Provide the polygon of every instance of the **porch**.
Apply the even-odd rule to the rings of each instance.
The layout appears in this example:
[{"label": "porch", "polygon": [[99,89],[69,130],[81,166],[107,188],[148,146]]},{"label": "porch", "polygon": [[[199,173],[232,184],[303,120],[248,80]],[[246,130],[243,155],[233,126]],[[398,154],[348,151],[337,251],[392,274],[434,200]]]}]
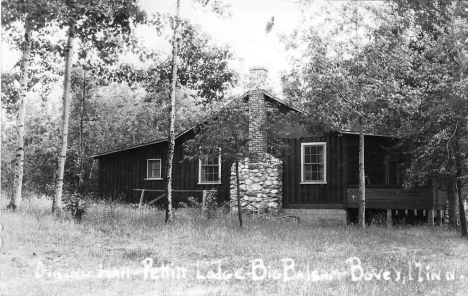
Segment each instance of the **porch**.
[{"label": "porch", "polygon": [[[373,215],[379,216],[379,220],[383,214],[386,218],[387,224],[391,224],[393,220],[411,224],[415,223],[428,222],[432,224],[435,222],[439,225],[442,223],[447,197],[446,191],[439,189],[425,188],[421,188],[406,190],[398,186],[374,186],[366,188],[366,210],[370,215],[366,218],[371,219]],[[359,206],[359,188],[353,186],[347,188],[347,197],[346,206],[350,217],[352,212],[356,216]]]},{"label": "porch", "polygon": [[[434,190],[431,188],[421,188],[406,190],[398,186],[384,186],[378,187],[374,186],[366,188],[366,208],[371,209],[390,209],[394,210],[403,209],[430,210],[444,210],[447,198],[447,194],[446,191],[440,189]],[[347,188],[347,208],[359,208],[359,188],[353,186]]]}]

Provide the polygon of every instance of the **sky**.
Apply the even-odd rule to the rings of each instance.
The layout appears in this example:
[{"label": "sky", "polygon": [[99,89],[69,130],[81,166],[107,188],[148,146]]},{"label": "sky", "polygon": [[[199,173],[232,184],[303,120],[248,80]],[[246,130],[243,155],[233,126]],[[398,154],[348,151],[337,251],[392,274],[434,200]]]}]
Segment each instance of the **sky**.
[{"label": "sky", "polygon": [[[250,67],[261,66],[268,68],[270,78],[276,91],[281,87],[279,81],[280,73],[288,68],[288,56],[279,40],[278,36],[282,34],[290,34],[301,22],[301,8],[298,0],[230,0],[232,11],[232,17],[224,19],[197,6],[190,0],[181,0],[181,17],[186,18],[197,24],[216,41],[222,44],[229,44],[236,55],[243,62],[235,64],[237,70],[246,73]],[[171,45],[169,40],[156,37],[151,28],[139,28],[138,33],[144,40],[148,47],[164,51],[170,54]],[[148,13],[157,12],[176,14],[176,0],[139,0],[142,6]],[[2,72],[9,71],[20,57],[19,53],[13,53],[3,42],[2,47]],[[272,30],[269,34],[265,33],[266,24],[274,16],[275,22]]]},{"label": "sky", "polygon": [[[299,23],[301,18],[300,4],[294,0],[231,0],[232,17],[223,19],[213,13],[208,12],[195,5],[189,0],[181,0],[181,17],[188,19],[193,23],[198,25],[215,40],[221,44],[228,44],[242,62],[234,65],[238,71],[246,73],[250,67],[262,66],[268,69],[270,78],[276,89],[280,87],[279,83],[280,71],[288,69],[288,62],[287,55],[277,37],[281,34],[290,34]],[[176,10],[176,0],[141,0],[142,6],[149,12],[165,12],[174,14]],[[153,41],[150,47],[162,49],[170,53],[170,44],[167,40],[163,41],[156,38],[151,38]],[[266,26],[273,16],[275,21],[272,31],[268,34],[264,33]],[[152,32],[144,32],[145,35]]]},{"label": "sky", "polygon": [[[301,17],[299,4],[295,1],[291,0],[231,0],[232,12],[232,17],[227,19],[222,19],[213,13],[209,13],[192,4],[190,0],[181,0],[181,16],[190,20],[194,23],[200,25],[202,29],[219,42],[230,44],[239,57],[244,58],[248,64],[255,64],[260,60],[270,64],[275,68],[279,58],[283,57],[283,53],[278,43],[277,34],[291,32],[297,25]],[[175,13],[176,7],[176,0],[141,0],[142,6],[146,8],[148,12],[158,11]],[[267,35],[265,31],[266,24],[274,15],[275,23],[271,32]],[[283,64],[278,67],[286,66]]]}]

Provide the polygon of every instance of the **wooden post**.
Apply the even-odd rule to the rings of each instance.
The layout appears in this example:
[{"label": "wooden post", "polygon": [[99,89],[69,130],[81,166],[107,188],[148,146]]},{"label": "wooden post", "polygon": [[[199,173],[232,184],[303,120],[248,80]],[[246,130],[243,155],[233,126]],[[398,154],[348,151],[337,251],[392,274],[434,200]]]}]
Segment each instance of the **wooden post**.
[{"label": "wooden post", "polygon": [[392,211],[391,209],[387,209],[386,221],[386,225],[388,228],[392,227]]},{"label": "wooden post", "polygon": [[443,210],[437,210],[437,219],[436,217],[437,224],[436,222],[437,226],[442,226],[443,222]]},{"label": "wooden post", "polygon": [[145,189],[143,189],[141,195],[139,205],[139,210],[142,206],[144,197]]},{"label": "wooden post", "polygon": [[428,210],[428,216],[427,214],[428,220],[428,226],[433,227],[434,227],[434,211],[435,210],[432,209]]}]

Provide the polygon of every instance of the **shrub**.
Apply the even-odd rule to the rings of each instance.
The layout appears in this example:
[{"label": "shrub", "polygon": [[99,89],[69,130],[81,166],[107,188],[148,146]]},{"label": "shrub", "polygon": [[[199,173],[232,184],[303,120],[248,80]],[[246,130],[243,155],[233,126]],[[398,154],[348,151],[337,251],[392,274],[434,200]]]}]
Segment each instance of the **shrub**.
[{"label": "shrub", "polygon": [[218,205],[217,200],[217,191],[215,190],[210,190],[206,192],[205,200],[205,204],[204,206],[202,202],[198,202],[194,197],[188,197],[187,201],[189,202],[187,203],[181,202],[179,203],[179,207],[184,207],[201,208],[202,210],[202,215],[203,215],[209,219],[213,218],[217,216],[218,211],[223,211],[225,207],[225,204]]},{"label": "shrub", "polygon": [[76,192],[64,198],[63,202],[64,204],[64,209],[70,212],[72,216],[76,221],[80,222],[84,215],[85,215],[87,210],[88,210],[89,206],[86,201],[82,199],[80,194]]}]

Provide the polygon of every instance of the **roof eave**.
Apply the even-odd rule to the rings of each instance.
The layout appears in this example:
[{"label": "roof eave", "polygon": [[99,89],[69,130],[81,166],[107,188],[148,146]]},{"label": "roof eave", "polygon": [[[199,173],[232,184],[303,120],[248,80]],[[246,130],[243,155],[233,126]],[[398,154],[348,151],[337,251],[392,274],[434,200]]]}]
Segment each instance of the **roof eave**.
[{"label": "roof eave", "polygon": [[[160,139],[162,140],[158,140],[141,144],[136,145],[125,148],[119,149],[101,153],[94,155],[91,156],[91,158],[99,158],[99,157],[111,154],[138,148],[145,146],[162,143],[168,141],[168,139]],[[282,104],[287,107],[300,113],[304,113],[304,111],[297,108],[289,105],[285,103],[285,102],[269,93],[264,90],[262,90],[263,93],[272,99]],[[192,130],[200,123],[196,123],[189,128],[182,132],[178,134],[175,138],[176,139]],[[249,95],[250,91],[248,91],[232,99],[232,101],[242,98],[243,98]],[[230,103],[226,103],[226,105],[228,104]]]}]

